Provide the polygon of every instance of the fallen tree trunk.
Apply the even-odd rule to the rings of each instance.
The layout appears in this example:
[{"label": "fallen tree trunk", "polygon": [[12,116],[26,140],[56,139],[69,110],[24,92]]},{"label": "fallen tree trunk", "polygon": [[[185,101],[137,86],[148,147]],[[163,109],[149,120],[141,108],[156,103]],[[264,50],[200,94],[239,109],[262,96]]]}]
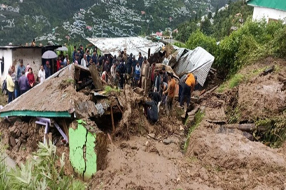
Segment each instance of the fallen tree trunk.
[{"label": "fallen tree trunk", "polygon": [[259,131],[264,131],[268,128],[267,127],[261,126],[255,126],[255,124],[254,123],[250,124],[229,124],[223,125],[221,126],[229,129],[236,129],[247,132],[252,132],[256,130]]},{"label": "fallen tree trunk", "polygon": [[210,94],[219,87],[218,86],[217,84],[216,86],[211,89],[208,91],[200,95],[200,99],[205,97],[206,96]]}]

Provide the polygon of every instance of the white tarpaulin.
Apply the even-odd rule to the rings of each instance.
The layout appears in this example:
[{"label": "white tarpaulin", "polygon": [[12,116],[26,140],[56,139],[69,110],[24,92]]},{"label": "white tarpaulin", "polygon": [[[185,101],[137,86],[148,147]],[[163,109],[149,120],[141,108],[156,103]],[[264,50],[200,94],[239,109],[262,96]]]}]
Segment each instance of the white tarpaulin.
[{"label": "white tarpaulin", "polygon": [[109,53],[118,56],[118,50],[123,51],[125,47],[127,50],[127,54],[131,54],[131,53],[136,56],[138,56],[139,52],[141,52],[143,57],[145,56],[148,57],[148,50],[150,47],[150,53],[153,54],[159,51],[164,45],[163,43],[159,42],[153,42],[145,38],[141,37],[119,37],[117,38],[87,38],[87,40],[100,49],[104,54],[108,54]]},{"label": "white tarpaulin", "polygon": [[[202,86],[204,85],[206,79],[213,62],[214,62],[214,56],[213,56],[204,49],[200,47],[195,48],[197,49],[191,50],[190,50],[180,58],[178,63],[174,68],[174,72],[179,76],[192,72],[193,74],[197,76],[198,83]],[[183,52],[181,48],[177,51]]]}]

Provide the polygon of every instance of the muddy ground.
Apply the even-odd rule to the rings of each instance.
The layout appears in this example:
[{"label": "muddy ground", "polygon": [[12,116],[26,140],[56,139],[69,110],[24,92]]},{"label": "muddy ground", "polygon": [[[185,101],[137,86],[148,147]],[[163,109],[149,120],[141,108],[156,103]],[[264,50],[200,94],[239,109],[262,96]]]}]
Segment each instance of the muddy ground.
[{"label": "muddy ground", "polygon": [[[196,125],[192,114],[187,121],[181,118],[183,110],[177,107],[178,103],[176,101],[171,118],[166,116],[163,109],[160,110],[160,119],[157,123],[152,125],[140,116],[142,112],[141,107],[134,112],[131,111],[128,124],[118,123],[118,127],[125,127],[129,131],[128,135],[119,133],[109,141],[107,159],[107,168],[97,172],[93,178],[87,182],[89,189],[134,189],[138,190],[149,189],[271,189],[286,189],[286,143],[279,148],[274,148],[261,139],[256,138],[253,131],[243,131],[233,128],[226,128],[224,124],[249,124],[254,125],[257,120],[269,118],[285,117],[286,95],[285,87],[286,69],[286,60],[268,58],[245,68],[238,73],[244,76],[240,84],[232,89],[226,88],[222,91],[216,90],[211,93],[203,95],[198,103],[193,105],[193,108],[197,107],[199,112],[203,113],[203,119],[194,130],[187,141],[189,128]],[[3,142],[9,144],[8,154],[19,163],[25,160],[34,148],[29,142],[42,139],[37,137],[37,128],[28,129],[27,133],[33,133],[34,137],[26,137],[25,131],[20,131],[19,137],[24,134],[27,145],[24,141],[21,147],[11,147],[11,141],[8,137],[8,133],[18,133],[16,129],[5,129],[1,126]],[[263,71],[274,64],[276,68],[270,73],[263,75]],[[66,174],[73,174],[69,164],[66,170]],[[69,151],[66,147],[59,145],[61,151]],[[197,96],[201,92],[196,92]],[[186,146],[184,142],[189,142]]]}]

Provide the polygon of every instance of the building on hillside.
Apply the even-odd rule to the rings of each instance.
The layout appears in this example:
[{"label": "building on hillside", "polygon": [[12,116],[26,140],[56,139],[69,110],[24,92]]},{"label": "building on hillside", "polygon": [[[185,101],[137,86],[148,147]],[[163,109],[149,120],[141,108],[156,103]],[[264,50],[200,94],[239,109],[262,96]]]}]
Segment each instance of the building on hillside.
[{"label": "building on hillside", "polygon": [[45,60],[42,59],[42,54],[47,50],[53,50],[59,47],[60,46],[47,46],[43,47],[39,46],[0,46],[0,63],[1,83],[2,85],[2,81],[6,79],[8,72],[9,68],[13,65],[15,66],[15,72],[17,72],[17,68],[20,63],[19,59],[22,59],[25,66],[28,64],[32,67],[34,73],[38,73],[39,68],[40,70],[40,65],[44,63]]},{"label": "building on hillside", "polygon": [[261,20],[265,19],[267,23],[268,22],[271,21],[283,20],[284,23],[286,23],[286,1],[284,0],[248,0],[247,3],[249,5],[254,7],[253,16],[253,20]]}]

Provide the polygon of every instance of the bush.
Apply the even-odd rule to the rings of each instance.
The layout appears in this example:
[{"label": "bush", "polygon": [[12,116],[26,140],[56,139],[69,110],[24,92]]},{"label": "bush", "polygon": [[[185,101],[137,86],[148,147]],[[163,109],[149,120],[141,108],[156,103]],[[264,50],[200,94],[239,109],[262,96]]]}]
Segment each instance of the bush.
[{"label": "bush", "polygon": [[[25,164],[21,164],[20,168],[17,168],[13,171],[8,171],[4,164],[3,160],[1,160],[0,165],[0,189],[6,189],[4,190],[15,189],[32,189],[30,190],[39,189],[85,189],[85,185],[80,181],[74,180],[72,176],[65,176],[64,173],[63,168],[65,164],[64,161],[64,153],[60,159],[56,154],[56,148],[53,144],[45,145],[39,142],[39,147],[38,151],[34,154],[33,158]],[[59,167],[55,164],[58,162],[61,163]]]},{"label": "bush", "polygon": [[286,43],[285,41],[286,33],[284,25],[280,22],[273,22],[268,24],[264,21],[258,22],[254,22],[249,19],[244,26],[233,32],[228,36],[223,39],[220,43],[216,55],[216,61],[214,66],[219,69],[220,73],[227,73],[228,75],[232,75],[236,73],[242,66],[267,56],[274,55],[274,53],[280,56],[286,56]]},{"label": "bush", "polygon": [[186,47],[189,49],[194,49],[199,46],[205,49],[210,53],[213,55],[215,55],[217,47],[216,42],[217,41],[213,38],[205,35],[199,30],[197,30],[197,31],[191,34],[187,42],[186,43]]}]

